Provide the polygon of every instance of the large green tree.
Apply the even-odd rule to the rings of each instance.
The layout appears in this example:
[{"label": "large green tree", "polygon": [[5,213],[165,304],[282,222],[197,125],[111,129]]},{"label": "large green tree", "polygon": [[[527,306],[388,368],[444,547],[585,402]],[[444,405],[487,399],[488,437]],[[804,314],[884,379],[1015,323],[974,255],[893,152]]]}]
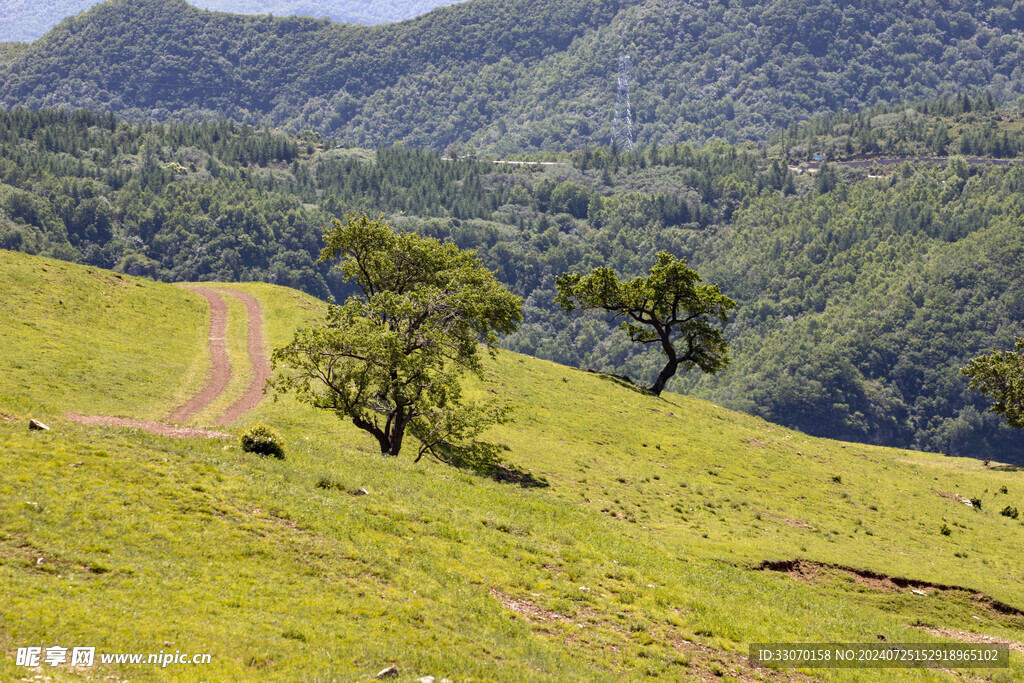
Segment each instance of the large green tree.
[{"label": "large green tree", "polygon": [[1010,426],[1017,428],[1024,428],[1024,338],[1017,338],[1015,351],[994,352],[973,358],[961,372],[970,377],[970,387],[979,391],[993,400],[992,412],[1002,415]]},{"label": "large green tree", "polygon": [[717,285],[700,285],[701,279],[697,272],[689,268],[685,259],[678,259],[668,252],[660,251],[648,277],[637,277],[627,282],[620,281],[612,269],[605,267],[595,268],[590,275],[564,274],[557,279],[557,303],[569,313],[576,309],[603,309],[613,314],[613,319],[624,318],[621,327],[633,341],[644,344],[659,343],[668,361],[651,388],[654,395],[659,395],[681,365],[687,370],[697,367],[708,373],[714,373],[726,367],[729,361],[728,347],[724,339],[721,326],[728,322],[729,311],[736,305],[730,298],[721,293]]},{"label": "large green tree", "polygon": [[333,412],[376,437],[384,455],[399,455],[407,430],[421,438],[421,454],[443,444],[449,445],[473,439],[489,424],[500,418],[501,412],[493,407],[464,402],[459,378],[466,372],[482,373],[479,341],[493,353],[500,334],[512,332],[521,320],[521,300],[500,284],[471,251],[460,251],[456,246],[410,233],[397,233],[382,219],[373,220],[364,215],[348,215],[345,223],[336,220],[325,233],[321,261],[338,260],[337,268],[361,290],[340,305],[330,304],[323,324],[297,331],[291,343],[273,352],[274,368],[285,370],[271,382],[278,391],[295,391],[300,401]]}]

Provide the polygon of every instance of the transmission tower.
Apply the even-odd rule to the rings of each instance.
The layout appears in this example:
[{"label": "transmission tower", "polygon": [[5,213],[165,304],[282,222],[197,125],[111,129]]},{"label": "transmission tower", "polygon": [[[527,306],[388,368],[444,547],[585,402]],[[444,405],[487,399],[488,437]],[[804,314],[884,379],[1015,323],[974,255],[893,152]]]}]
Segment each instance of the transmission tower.
[{"label": "transmission tower", "polygon": [[631,59],[628,54],[620,54],[617,80],[618,86],[618,92],[616,101],[612,135],[612,143],[618,142],[619,148],[630,152],[633,147],[633,137],[630,95]]}]

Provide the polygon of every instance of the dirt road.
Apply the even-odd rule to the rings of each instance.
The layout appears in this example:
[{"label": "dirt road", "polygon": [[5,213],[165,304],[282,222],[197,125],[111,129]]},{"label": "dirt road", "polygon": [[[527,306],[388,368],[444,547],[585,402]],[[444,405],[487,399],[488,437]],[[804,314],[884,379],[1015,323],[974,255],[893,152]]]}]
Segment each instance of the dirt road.
[{"label": "dirt road", "polygon": [[248,320],[247,335],[248,350],[252,372],[252,377],[245,394],[227,409],[223,415],[216,421],[216,425],[228,425],[256,406],[263,399],[263,389],[266,382],[270,377],[270,365],[264,350],[263,337],[263,316],[259,301],[250,294],[228,290],[223,290],[242,301],[246,308]]},{"label": "dirt road", "polygon": [[[226,350],[228,312],[224,295],[234,296],[242,302],[247,312],[247,346],[253,373],[245,393],[224,411],[214,422],[219,426],[229,425],[256,406],[263,399],[263,388],[270,375],[270,367],[263,343],[263,316],[259,301],[250,294],[226,289],[214,289],[201,286],[191,285],[184,287],[206,298],[210,307],[210,327],[208,342],[213,366],[208,380],[201,390],[184,404],[173,411],[169,417],[171,423],[184,423],[206,408],[224,393],[232,377],[232,366]],[[209,438],[230,437],[225,433],[159,422],[108,416],[87,416],[76,413],[67,413],[68,418],[78,423],[137,427],[160,435],[180,437],[204,437]]]},{"label": "dirt road", "polygon": [[198,286],[189,286],[185,288],[206,298],[210,306],[210,328],[208,340],[213,366],[210,378],[203,388],[183,405],[171,413],[168,419],[172,422],[185,422],[216,399],[226,389],[231,377],[231,365],[226,350],[225,340],[227,328],[227,305],[219,292]]}]

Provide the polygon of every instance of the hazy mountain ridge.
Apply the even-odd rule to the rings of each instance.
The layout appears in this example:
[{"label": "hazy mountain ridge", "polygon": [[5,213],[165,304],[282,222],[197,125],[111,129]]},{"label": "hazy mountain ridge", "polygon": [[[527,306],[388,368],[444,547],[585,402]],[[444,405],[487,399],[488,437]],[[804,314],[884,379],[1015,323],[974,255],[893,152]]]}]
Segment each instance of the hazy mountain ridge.
[{"label": "hazy mountain ridge", "polygon": [[735,141],[766,139],[771,131],[821,112],[985,88],[1002,102],[1021,95],[1024,9],[962,0],[943,6],[907,5],[890,0],[823,5],[805,0],[779,0],[751,5],[685,5],[658,1],[472,0],[399,24],[360,28],[309,19],[253,17],[202,12],[178,0],[114,0],[62,25],[33,45],[0,58],[0,102],[38,107],[68,104],[118,112],[133,119],[224,116],[253,123],[316,130],[369,146],[396,141],[439,148],[457,140],[496,150],[571,148],[608,141],[612,126],[619,54],[632,55],[631,99],[636,141],[702,140],[717,136]]},{"label": "hazy mountain ridge", "polygon": [[[427,12],[436,7],[452,4],[458,0],[204,0],[197,0],[191,4],[204,9],[242,14],[271,14],[277,16],[292,16],[299,15],[330,19],[339,22],[371,25],[404,20]],[[16,41],[29,42],[39,38],[65,18],[80,14],[99,3],[95,0],[68,0],[46,5],[20,0],[4,0],[0,5],[0,42]]]}]

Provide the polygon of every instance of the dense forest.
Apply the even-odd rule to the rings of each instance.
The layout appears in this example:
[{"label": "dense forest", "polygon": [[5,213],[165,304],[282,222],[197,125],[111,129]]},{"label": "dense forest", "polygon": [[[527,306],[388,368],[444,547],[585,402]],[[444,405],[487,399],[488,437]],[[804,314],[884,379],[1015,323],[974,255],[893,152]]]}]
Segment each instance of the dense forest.
[{"label": "dense forest", "polygon": [[399,24],[362,28],[309,18],[230,15],[199,10],[180,0],[111,0],[61,24],[38,42],[0,51],[0,103],[36,108],[70,104],[141,120],[200,119],[218,115],[254,125],[282,126],[296,134],[307,129],[361,146],[399,143],[441,149],[454,141],[501,153],[518,150],[573,149],[608,143],[612,129],[619,55],[629,54],[633,127],[637,143],[703,142],[716,137],[735,143],[766,140],[770,133],[824,112],[858,111],[880,103],[897,103],[984,88],[1001,104],[1021,96],[1024,1],[954,0],[944,3],[887,0],[670,3],[659,0],[471,0]]},{"label": "dense forest", "polygon": [[[394,225],[476,249],[486,265],[525,300],[525,323],[503,342],[508,348],[586,368],[625,374],[647,383],[663,364],[656,352],[640,350],[597,314],[567,317],[554,304],[554,278],[606,264],[625,277],[644,274],[661,248],[683,257],[740,304],[727,330],[736,357],[731,368],[715,376],[681,376],[674,387],[816,434],[1024,462],[1020,433],[1001,425],[959,371],[968,358],[991,348],[1010,348],[1024,321],[1024,230],[1024,165],[969,164],[959,155],[942,164],[901,164],[874,178],[867,170],[827,164],[816,173],[794,173],[785,160],[753,147],[726,144],[646,146],[629,151],[589,147],[563,156],[555,164],[514,166],[391,145],[367,151],[310,133],[298,136],[228,122],[128,124],[111,115],[18,108],[0,112],[0,247],[45,254],[167,280],[264,280],[297,287],[323,298],[347,296],[346,285],[316,260],[325,223],[350,211],[383,212]],[[1011,146],[1020,146],[1024,119],[1013,109],[995,109],[957,129],[968,137],[988,128],[990,115],[1001,117]],[[967,99],[972,111],[986,108],[987,96]]]},{"label": "dense forest", "polygon": [[999,107],[991,94],[985,93],[975,99],[964,94],[906,105],[880,105],[855,113],[843,113],[816,117],[802,124],[794,124],[788,129],[778,131],[772,135],[768,151],[791,160],[808,159],[821,153],[831,160],[915,157],[945,157],[953,155],[998,159],[1018,157],[1024,154],[1024,139],[1020,134],[1021,121],[1019,110],[1024,101],[1020,101],[1011,109]]}]

